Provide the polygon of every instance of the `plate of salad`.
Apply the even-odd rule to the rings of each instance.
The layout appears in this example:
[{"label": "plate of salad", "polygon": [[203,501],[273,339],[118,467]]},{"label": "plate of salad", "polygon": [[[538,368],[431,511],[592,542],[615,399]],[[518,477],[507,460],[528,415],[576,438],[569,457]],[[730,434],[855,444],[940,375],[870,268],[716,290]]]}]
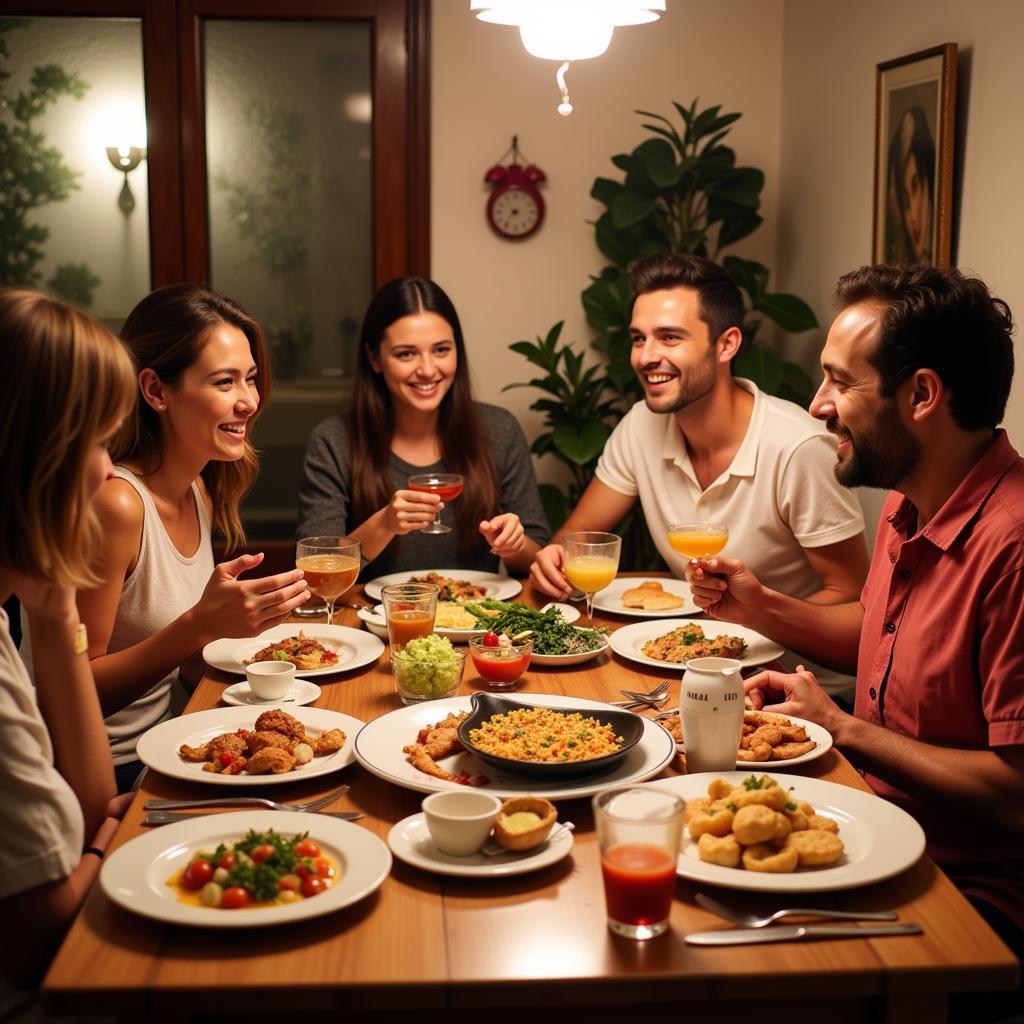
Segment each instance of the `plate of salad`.
[{"label": "plate of salad", "polygon": [[[579,618],[578,609],[560,604],[551,604],[539,611],[515,602],[497,615],[486,620],[487,630],[512,637],[528,631],[532,633],[533,645],[530,665],[568,667],[589,661],[600,656],[608,648],[608,638],[605,630],[577,627],[566,620],[566,613],[562,610],[567,608],[574,621]],[[491,605],[499,602],[484,602]]]}]

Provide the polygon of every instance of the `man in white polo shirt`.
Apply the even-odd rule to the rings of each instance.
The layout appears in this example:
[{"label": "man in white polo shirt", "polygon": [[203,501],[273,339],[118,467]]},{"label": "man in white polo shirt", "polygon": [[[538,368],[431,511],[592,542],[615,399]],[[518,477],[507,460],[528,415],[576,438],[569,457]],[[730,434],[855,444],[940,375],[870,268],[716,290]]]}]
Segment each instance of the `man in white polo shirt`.
[{"label": "man in white polo shirt", "polygon": [[[631,363],[644,389],[645,400],[636,404],[613,431],[599,462],[595,476],[564,526],[538,554],[531,568],[531,580],[543,591],[563,599],[572,589],[563,572],[562,536],[569,531],[611,531],[639,498],[653,540],[674,575],[683,578],[687,560],[668,545],[666,526],[671,522],[722,522],[730,528],[726,554],[741,558],[765,584],[788,594],[824,604],[858,599],[867,571],[863,518],[855,495],[839,486],[833,473],[836,442],[820,423],[797,405],[760,392],[752,382],[732,377],[730,363],[741,345],[744,310],[740,291],[723,269],[708,260],[680,254],[662,254],[638,261],[630,270],[634,300],[630,328],[633,344]],[[828,689],[838,694],[852,685],[850,678],[825,673]]]}]

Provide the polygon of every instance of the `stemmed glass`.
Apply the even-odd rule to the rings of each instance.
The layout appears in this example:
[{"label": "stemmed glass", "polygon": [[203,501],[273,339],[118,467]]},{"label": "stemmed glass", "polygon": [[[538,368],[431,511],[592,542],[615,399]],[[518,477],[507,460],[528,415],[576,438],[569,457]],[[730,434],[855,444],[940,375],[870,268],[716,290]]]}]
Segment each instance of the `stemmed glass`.
[{"label": "stemmed glass", "polygon": [[695,567],[699,559],[712,557],[720,552],[728,542],[729,530],[727,524],[707,522],[675,523],[667,525],[667,539],[673,549],[690,560],[690,565]]},{"label": "stemmed glass", "polygon": [[[457,474],[439,473],[427,473],[410,476],[408,480],[408,485],[411,490],[437,494],[445,504],[458,497],[463,489],[463,477]],[[440,508],[434,520],[420,531],[425,534],[438,534],[451,532],[451,527],[442,525]]]},{"label": "stemmed glass", "polygon": [[592,627],[592,607],[595,593],[604,589],[613,581],[618,570],[621,550],[621,538],[614,534],[599,532],[578,532],[566,534],[563,540],[565,574],[573,586],[585,593],[588,619],[588,626]]},{"label": "stemmed glass", "polygon": [[296,566],[304,572],[305,580],[310,591],[324,600],[327,607],[327,624],[333,623],[335,601],[350,589],[358,575],[360,567],[360,542],[344,536],[319,536],[301,539],[298,543],[296,553]]}]

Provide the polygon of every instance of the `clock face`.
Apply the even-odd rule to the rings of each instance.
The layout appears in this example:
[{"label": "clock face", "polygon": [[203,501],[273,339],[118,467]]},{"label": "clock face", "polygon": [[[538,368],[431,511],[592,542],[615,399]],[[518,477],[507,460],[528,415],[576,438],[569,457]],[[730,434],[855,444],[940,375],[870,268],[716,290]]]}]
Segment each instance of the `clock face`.
[{"label": "clock face", "polygon": [[543,203],[539,195],[529,192],[522,188],[513,186],[503,189],[499,187],[492,195],[488,205],[488,215],[492,225],[500,234],[510,238],[523,238],[531,234],[539,228],[543,215]]}]

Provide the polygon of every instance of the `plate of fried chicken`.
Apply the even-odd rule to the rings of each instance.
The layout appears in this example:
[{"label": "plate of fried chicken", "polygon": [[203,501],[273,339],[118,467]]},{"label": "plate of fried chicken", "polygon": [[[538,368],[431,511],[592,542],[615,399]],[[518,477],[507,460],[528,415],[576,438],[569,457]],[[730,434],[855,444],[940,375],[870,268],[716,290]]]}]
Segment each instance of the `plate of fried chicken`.
[{"label": "plate of fried chicken", "polygon": [[202,711],[167,720],[144,733],[137,745],[138,758],[150,768],[174,778],[225,785],[279,784],[324,775],[342,769],[354,760],[354,737],[365,723],[349,715],[321,708],[299,707],[288,713],[276,707],[257,715],[255,709],[241,706]]}]

